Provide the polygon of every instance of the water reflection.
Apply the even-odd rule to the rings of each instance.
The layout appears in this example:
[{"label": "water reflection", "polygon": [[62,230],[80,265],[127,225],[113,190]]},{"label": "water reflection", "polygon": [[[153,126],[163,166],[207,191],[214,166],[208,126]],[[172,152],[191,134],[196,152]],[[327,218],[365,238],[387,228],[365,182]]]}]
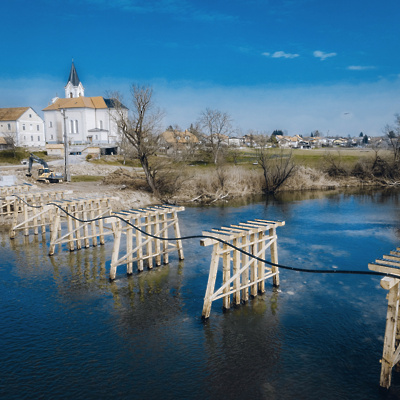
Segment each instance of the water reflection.
[{"label": "water reflection", "polygon": [[[13,242],[8,239],[8,231],[0,232],[2,259],[0,265],[0,285],[2,346],[8,350],[0,353],[1,390],[3,398],[76,398],[95,399],[116,396],[120,398],[205,399],[238,398],[277,399],[379,399],[379,372],[387,305],[386,294],[376,277],[316,275],[281,270],[280,292],[267,283],[265,293],[236,308],[223,312],[221,300],[214,302],[208,323],[200,321],[211,255],[210,248],[200,247],[198,240],[184,242],[185,260],[180,262],[171,255],[170,264],[127,277],[122,266],[115,282],[108,282],[112,242],[109,237],[105,245],[72,252],[61,250],[52,257],[47,256],[49,238],[18,236]],[[179,216],[183,235],[191,234],[256,218],[287,221],[278,233],[279,260],[284,264],[312,268],[342,268],[366,270],[368,262],[386,253],[399,243],[399,191],[361,191],[356,194],[336,191],[319,193],[283,194],[272,198],[212,207],[189,207]],[[392,390],[387,398],[396,398],[400,389],[400,376],[394,373]]]}]

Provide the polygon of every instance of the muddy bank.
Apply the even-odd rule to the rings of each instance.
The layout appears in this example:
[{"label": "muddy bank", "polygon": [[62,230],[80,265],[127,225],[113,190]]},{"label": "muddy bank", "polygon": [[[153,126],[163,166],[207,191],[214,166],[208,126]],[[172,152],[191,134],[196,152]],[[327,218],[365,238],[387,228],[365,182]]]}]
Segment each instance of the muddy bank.
[{"label": "muddy bank", "polygon": [[[238,198],[263,194],[264,179],[260,169],[247,169],[239,167],[227,167],[218,169],[208,169],[203,171],[186,169],[174,184],[169,193],[162,196],[162,200],[156,198],[151,194],[140,169],[136,168],[107,165],[98,165],[84,161],[80,164],[70,165],[71,176],[94,176],[99,178],[97,182],[64,182],[60,184],[53,184],[60,189],[71,190],[81,197],[103,196],[111,198],[113,210],[118,210],[143,207],[162,202],[173,204],[195,203],[210,204],[220,201],[225,201]],[[377,186],[376,182],[361,181],[353,177],[334,179],[322,172],[308,167],[299,166],[295,172],[282,186],[279,192],[292,191],[329,190],[350,187]],[[37,183],[35,179],[26,177],[26,167],[12,166],[2,166],[0,172],[4,175],[8,174],[17,176],[18,183],[29,183],[48,188],[48,185]],[[53,168],[58,172],[62,172],[62,166]]]}]

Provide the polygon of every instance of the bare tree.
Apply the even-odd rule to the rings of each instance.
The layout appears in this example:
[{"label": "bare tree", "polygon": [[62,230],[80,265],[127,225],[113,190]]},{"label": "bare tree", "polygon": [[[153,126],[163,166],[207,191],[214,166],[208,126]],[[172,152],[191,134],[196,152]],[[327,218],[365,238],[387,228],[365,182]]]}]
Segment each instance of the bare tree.
[{"label": "bare tree", "polygon": [[154,194],[159,196],[156,177],[158,172],[158,168],[150,162],[150,158],[155,155],[158,148],[158,138],[160,131],[160,125],[163,117],[163,113],[155,107],[153,100],[153,89],[148,86],[141,86],[133,84],[131,88],[131,94],[132,108],[129,115],[126,108],[122,105],[122,96],[117,92],[111,94],[114,100],[114,115],[112,115],[118,126],[120,132],[127,141],[133,147],[145,174],[147,183]]},{"label": "bare tree", "polygon": [[208,134],[208,144],[210,148],[212,155],[214,163],[217,164],[221,153],[223,144],[227,138],[232,128],[231,125],[231,118],[228,113],[217,110],[206,108],[206,110],[202,111],[198,122],[203,129],[204,133]]},{"label": "bare tree", "polygon": [[258,158],[258,162],[263,170],[265,184],[264,193],[275,193],[292,174],[295,169],[295,165],[293,161],[291,151],[289,154],[285,153],[281,150],[280,153],[272,152],[264,147],[257,148]]},{"label": "bare tree", "polygon": [[18,144],[17,141],[17,133],[15,132],[4,132],[3,135],[5,140],[7,144],[8,149],[12,151],[14,159],[16,156]]},{"label": "bare tree", "polygon": [[389,140],[389,144],[392,150],[393,154],[394,162],[395,162],[399,161],[400,157],[400,114],[395,114],[395,123],[393,126],[387,125],[385,126],[384,131],[385,134]]}]

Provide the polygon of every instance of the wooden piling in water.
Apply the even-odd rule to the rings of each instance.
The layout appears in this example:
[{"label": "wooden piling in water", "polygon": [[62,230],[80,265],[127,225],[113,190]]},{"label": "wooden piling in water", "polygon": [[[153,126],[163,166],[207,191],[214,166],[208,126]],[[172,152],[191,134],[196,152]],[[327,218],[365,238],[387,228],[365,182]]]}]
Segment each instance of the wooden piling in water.
[{"label": "wooden piling in water", "polygon": [[[115,218],[116,227],[115,231],[110,272],[110,280],[115,280],[118,265],[127,264],[127,274],[133,273],[133,263],[136,262],[138,271],[142,271],[146,260],[148,268],[153,268],[153,261],[156,266],[169,263],[168,253],[176,249],[180,260],[184,258],[181,240],[175,240],[175,244],[168,240],[170,228],[173,229],[175,237],[180,237],[179,223],[177,213],[184,210],[185,207],[158,206],[135,210],[126,210],[114,213],[122,219]],[[126,249],[124,255],[120,256],[121,246],[121,238],[125,236]],[[133,225],[139,229],[133,229]],[[160,238],[167,239],[162,241]]]},{"label": "wooden piling in water", "polygon": [[[259,293],[265,292],[265,280],[272,277],[274,286],[279,286],[279,269],[275,266],[270,266],[243,253],[239,250],[245,251],[259,258],[265,259],[266,251],[269,247],[271,254],[271,262],[278,263],[277,241],[276,228],[286,223],[278,221],[269,221],[256,219],[257,220],[212,230],[211,232],[202,232],[206,236],[211,236],[216,239],[208,238],[199,241],[202,246],[213,245],[209,275],[203,307],[202,318],[209,318],[213,301],[222,298],[224,308],[229,309],[231,305],[231,294],[233,303],[237,305],[248,300],[250,287],[250,294],[253,298]],[[222,284],[216,291],[215,288],[220,258],[222,261]],[[229,244],[234,245],[237,249],[232,248]]]},{"label": "wooden piling in water", "polygon": [[[54,255],[56,246],[66,243],[69,250],[82,249],[82,243],[85,248],[90,247],[90,240],[93,246],[97,246],[98,243],[105,244],[105,236],[110,235],[114,235],[115,228],[115,224],[112,218],[108,218],[106,223],[102,218],[106,216],[110,217],[113,215],[110,204],[110,198],[81,198],[79,199],[65,199],[54,203],[56,217],[52,220],[49,255]],[[87,218],[90,214],[90,219]]]},{"label": "wooden piling in water", "polygon": [[400,246],[395,251],[391,251],[389,255],[384,255],[382,259],[378,259],[373,263],[368,263],[368,269],[387,274],[398,275],[399,279],[392,277],[384,277],[379,285],[388,291],[387,299],[388,303],[383,350],[381,365],[380,386],[388,389],[391,384],[392,368],[400,365],[400,317],[399,313],[400,297]]}]

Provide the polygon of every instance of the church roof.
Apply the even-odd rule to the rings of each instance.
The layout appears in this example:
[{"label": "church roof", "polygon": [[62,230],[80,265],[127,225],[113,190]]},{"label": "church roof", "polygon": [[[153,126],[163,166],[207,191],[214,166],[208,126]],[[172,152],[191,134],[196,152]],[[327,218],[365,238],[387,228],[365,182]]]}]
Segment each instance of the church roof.
[{"label": "church roof", "polygon": [[74,65],[73,60],[72,62],[71,69],[70,71],[69,78],[67,83],[68,85],[68,82],[71,82],[73,86],[78,86],[80,82],[77,72]]},{"label": "church roof", "polygon": [[102,96],[92,97],[85,97],[81,96],[76,98],[58,98],[55,102],[42,110],[44,111],[57,110],[61,109],[80,108],[104,109],[107,109],[107,106]]},{"label": "church roof", "polygon": [[125,109],[129,109],[124,105],[119,101],[120,100],[114,98],[110,98],[108,99],[104,98],[104,100],[108,108],[115,108],[119,107]]},{"label": "church roof", "polygon": [[15,108],[0,108],[0,120],[3,121],[14,121],[21,117],[23,113],[27,111],[30,107],[17,107]]}]

